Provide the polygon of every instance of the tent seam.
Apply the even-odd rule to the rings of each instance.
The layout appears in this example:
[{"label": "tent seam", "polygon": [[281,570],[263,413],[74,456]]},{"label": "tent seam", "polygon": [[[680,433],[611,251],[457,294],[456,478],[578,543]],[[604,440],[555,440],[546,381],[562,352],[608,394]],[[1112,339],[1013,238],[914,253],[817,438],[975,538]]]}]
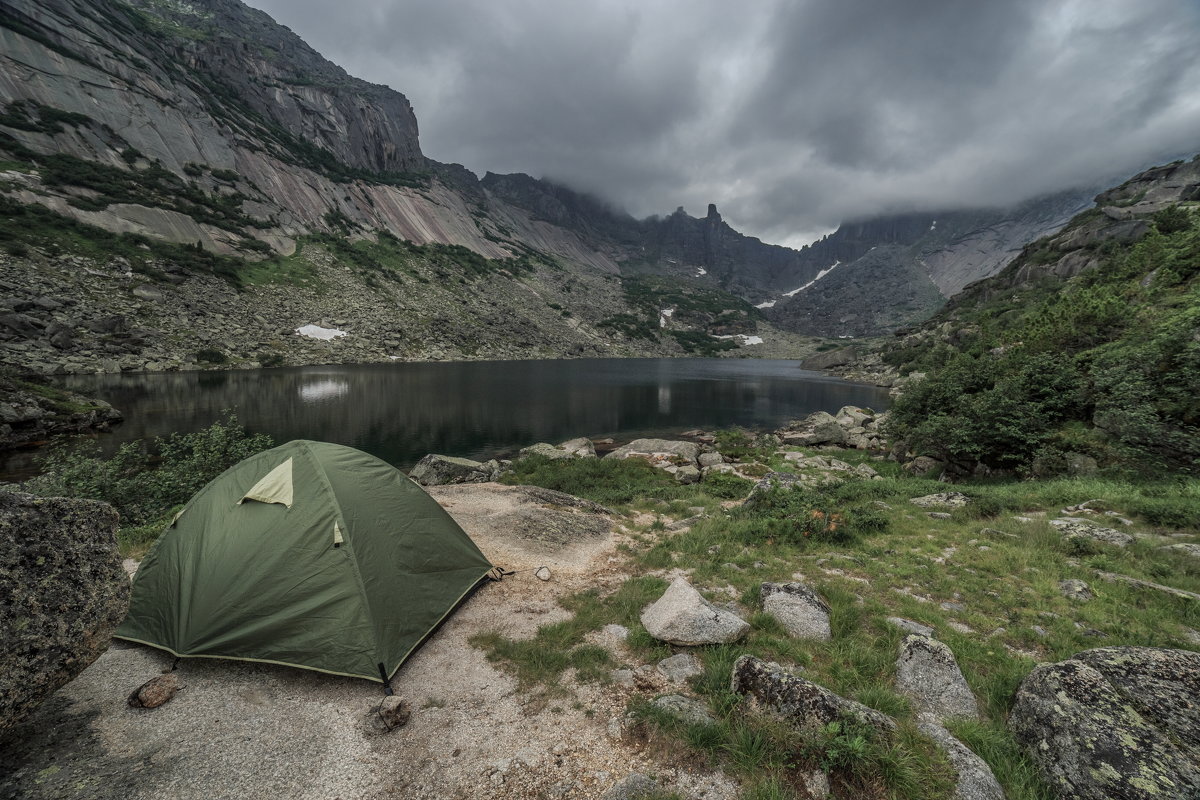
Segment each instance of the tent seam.
[{"label": "tent seam", "polygon": [[[381,650],[374,613],[366,591],[351,538],[346,536],[349,532],[349,526],[345,524],[345,539],[343,546],[350,546],[349,558],[362,603],[373,634],[373,645],[375,649],[373,658],[378,659],[381,655]],[[338,498],[329,480],[323,465],[310,446],[310,442],[306,441],[304,447],[305,452],[314,464],[320,476],[322,488],[329,496],[337,515],[338,520],[345,522],[345,518]]]}]

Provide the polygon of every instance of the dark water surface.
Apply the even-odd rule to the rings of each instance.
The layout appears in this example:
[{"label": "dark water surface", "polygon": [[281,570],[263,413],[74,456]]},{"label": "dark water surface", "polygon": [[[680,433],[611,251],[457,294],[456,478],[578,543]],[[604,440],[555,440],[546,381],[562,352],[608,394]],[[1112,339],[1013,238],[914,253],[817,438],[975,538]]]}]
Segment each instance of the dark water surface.
[{"label": "dark water surface", "polygon": [[483,459],[511,454],[516,449],[538,441],[558,442],[578,436],[613,437],[620,441],[648,435],[674,435],[692,428],[774,427],[818,409],[833,412],[847,403],[881,409],[888,405],[888,390],[843,381],[799,368],[794,361],[746,359],[593,359],[326,366],[266,370],[77,376],[63,380],[68,387],[103,398],[125,413],[126,421],[111,434],[99,437],[108,450],[127,440],[202,429],[231,408],[252,431],[269,433],[279,442],[302,437],[351,445],[406,469],[429,452]]}]

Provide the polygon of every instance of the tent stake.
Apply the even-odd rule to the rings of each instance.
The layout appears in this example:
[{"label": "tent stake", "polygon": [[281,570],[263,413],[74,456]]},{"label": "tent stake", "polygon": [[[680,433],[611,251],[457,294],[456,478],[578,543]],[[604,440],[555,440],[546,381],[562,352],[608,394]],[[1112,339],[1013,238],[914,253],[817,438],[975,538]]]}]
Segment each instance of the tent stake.
[{"label": "tent stake", "polygon": [[384,664],[379,662],[378,667],[383,682],[386,695],[393,695],[393,690],[390,681],[386,673]]}]

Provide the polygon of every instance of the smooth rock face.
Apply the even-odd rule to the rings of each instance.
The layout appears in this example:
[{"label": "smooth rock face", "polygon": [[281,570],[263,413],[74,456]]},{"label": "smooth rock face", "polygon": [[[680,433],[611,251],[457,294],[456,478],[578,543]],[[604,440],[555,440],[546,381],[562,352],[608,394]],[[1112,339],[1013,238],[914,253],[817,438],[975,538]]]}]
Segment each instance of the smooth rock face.
[{"label": "smooth rock face", "polygon": [[703,598],[683,577],[675,579],[662,596],[642,612],[641,621],[646,630],[657,639],[679,645],[690,646],[733,642],[743,637],[749,628],[749,624],[730,612],[716,607]]},{"label": "smooth rock face", "polygon": [[1049,521],[1049,524],[1058,529],[1068,539],[1080,537],[1119,547],[1124,547],[1133,542],[1135,538],[1130,535],[1114,529],[1098,525],[1085,520],[1072,518],[1062,518]]},{"label": "smooth rock face", "polygon": [[917,726],[920,731],[931,738],[946,755],[957,774],[954,796],[955,800],[1005,800],[1004,792],[987,763],[946,730],[940,723],[926,716],[918,720]]},{"label": "smooth rock face", "polygon": [[1063,662],[1039,666],[1021,683],[1009,720],[1010,729],[1059,796],[1091,800],[1184,800],[1200,796],[1200,663],[1200,653],[1159,648],[1111,647],[1084,651]]},{"label": "smooth rock face", "polygon": [[499,471],[499,463],[492,461],[483,463],[463,458],[452,457],[435,454],[428,454],[415,465],[409,475],[411,479],[424,486],[433,486],[451,484],[488,482],[496,479]]},{"label": "smooth rock face", "polygon": [[800,728],[818,728],[834,721],[851,720],[869,725],[881,731],[888,731],[895,728],[895,722],[889,717],[864,705],[842,697],[818,685],[784,670],[779,664],[764,661],[753,656],[743,655],[734,663],[731,676],[731,691],[749,697],[762,708],[781,715]]},{"label": "smooth rock face", "polygon": [[959,492],[943,492],[910,499],[911,504],[921,507],[945,507],[954,508],[966,506],[971,502],[970,497]]},{"label": "smooth rock face", "polygon": [[0,492],[0,717],[0,732],[20,721],[55,691],[70,681],[104,652],[128,607],[130,586],[116,545],[117,513],[111,506],[96,501],[61,498],[39,498],[25,494]]},{"label": "smooth rock face", "polygon": [[708,725],[715,724],[715,720],[708,711],[707,706],[699,701],[679,695],[666,695],[653,700],[653,705],[667,712],[688,724],[699,724]]},{"label": "smooth rock face", "polygon": [[762,583],[760,590],[764,611],[777,619],[794,637],[827,640],[831,638],[830,620],[829,615],[830,609],[827,603],[808,587],[801,583],[792,582],[783,584],[771,583]]},{"label": "smooth rock face", "polygon": [[129,706],[151,709],[156,708],[171,700],[184,685],[176,672],[169,672],[151,679],[141,686],[130,695],[128,702]]},{"label": "smooth rock face", "polygon": [[977,703],[958,666],[952,651],[943,643],[930,637],[910,634],[903,640],[898,660],[895,684],[898,691],[912,699],[918,711],[932,715],[937,721],[956,717],[979,718]]},{"label": "smooth rock face", "polygon": [[640,457],[647,458],[657,456],[661,458],[678,459],[690,465],[696,465],[700,450],[700,446],[694,442],[654,439],[638,439],[607,454],[605,458],[621,459],[631,457]]}]

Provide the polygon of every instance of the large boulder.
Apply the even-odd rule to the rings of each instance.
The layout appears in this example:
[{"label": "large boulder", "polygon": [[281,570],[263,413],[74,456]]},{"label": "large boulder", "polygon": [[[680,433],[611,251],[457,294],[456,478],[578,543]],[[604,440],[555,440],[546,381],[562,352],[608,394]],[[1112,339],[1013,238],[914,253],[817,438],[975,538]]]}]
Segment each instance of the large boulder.
[{"label": "large boulder", "polygon": [[733,613],[715,606],[700,595],[682,576],[675,579],[662,596],[644,609],[641,615],[641,622],[649,634],[659,640],[679,645],[690,646],[733,642],[743,637],[749,628],[749,624]]},{"label": "large boulder", "polygon": [[842,697],[827,689],[789,672],[778,664],[743,654],[734,664],[731,675],[731,691],[748,698],[760,708],[780,715],[799,728],[816,729],[835,721],[852,721],[870,726],[880,731],[889,731],[895,729],[895,722],[887,715],[854,701]]},{"label": "large boulder", "polygon": [[1048,783],[1053,785],[1059,796],[1090,800],[1179,800],[1200,797],[1200,653],[1159,648],[1109,647],[1079,652],[1066,661],[1039,666],[1020,684],[1008,725]]},{"label": "large boulder", "polygon": [[648,459],[653,463],[661,461],[696,466],[700,452],[700,445],[694,442],[657,439],[637,439],[608,453],[604,458],[619,459],[638,457]]},{"label": "large boulder", "polygon": [[428,454],[419,461],[410,472],[409,478],[424,486],[434,486],[451,484],[487,482],[495,480],[499,474],[499,465],[497,461],[480,462],[469,459],[432,454]]},{"label": "large boulder", "polygon": [[903,641],[896,667],[896,690],[911,699],[918,712],[942,720],[958,717],[979,718],[977,702],[958,666],[953,653],[947,645],[933,638],[916,634],[908,634]]},{"label": "large boulder", "polygon": [[107,649],[111,636],[127,611],[130,586],[116,545],[117,513],[110,505],[94,501],[63,498],[39,498],[24,494],[0,492],[0,611],[0,731],[10,727],[32,712],[44,699],[78,675]]},{"label": "large boulder", "polygon": [[1067,517],[1050,520],[1049,524],[1061,532],[1065,539],[1086,539],[1119,547],[1125,547],[1134,541],[1134,537],[1121,531],[1099,525],[1087,520]]},{"label": "large boulder", "polygon": [[779,583],[764,582],[759,589],[764,611],[779,621],[792,636],[828,640],[831,636],[829,605],[810,588],[799,582]]}]

